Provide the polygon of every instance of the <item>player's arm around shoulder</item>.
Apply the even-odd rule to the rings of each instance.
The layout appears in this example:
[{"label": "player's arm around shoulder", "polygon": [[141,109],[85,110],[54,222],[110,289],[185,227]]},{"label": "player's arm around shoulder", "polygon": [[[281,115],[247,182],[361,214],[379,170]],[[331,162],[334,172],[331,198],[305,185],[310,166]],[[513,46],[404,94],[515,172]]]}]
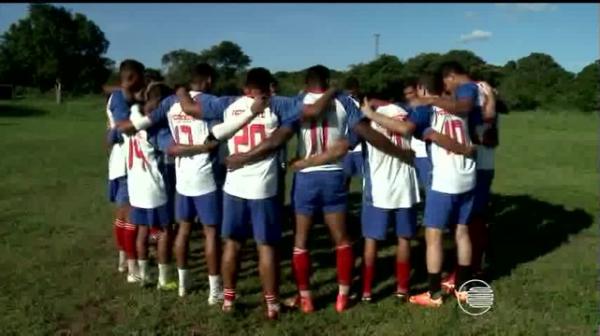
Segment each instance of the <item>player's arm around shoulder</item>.
[{"label": "player's arm around shoulder", "polygon": [[327,150],[323,152],[309,157],[304,159],[297,158],[290,161],[289,165],[293,170],[298,171],[310,167],[318,166],[337,162],[347,153],[350,147],[350,143],[346,138],[342,138],[335,141]]}]

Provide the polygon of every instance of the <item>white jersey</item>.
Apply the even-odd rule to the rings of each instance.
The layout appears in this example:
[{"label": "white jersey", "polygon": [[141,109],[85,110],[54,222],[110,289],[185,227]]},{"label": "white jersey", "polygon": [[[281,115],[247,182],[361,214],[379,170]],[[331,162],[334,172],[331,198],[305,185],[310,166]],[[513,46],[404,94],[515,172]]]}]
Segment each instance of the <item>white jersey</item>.
[{"label": "white jersey", "polygon": [[[202,153],[191,156],[175,158],[176,185],[176,189],[179,194],[192,197],[207,194],[216,190],[216,186],[213,174],[212,163],[209,153]],[[186,145],[199,144],[203,144],[209,133],[209,126],[206,121],[189,116],[183,112],[180,103],[174,103],[167,113],[168,124],[172,135],[176,143]],[[194,98],[202,93],[195,91],[190,91],[190,95]]]},{"label": "white jersey", "polygon": [[[126,160],[126,148],[124,143],[116,143],[111,146],[108,162],[108,179],[113,180],[127,175]],[[113,129],[116,126],[112,112],[110,108],[112,98],[112,94],[109,98],[106,109],[108,120],[108,126]]]},{"label": "white jersey", "polygon": [[428,157],[426,148],[426,144],[425,142],[414,137],[412,137],[411,140],[411,147],[415,152],[415,157],[418,158],[426,158]]},{"label": "white jersey", "polygon": [[[474,188],[476,176],[476,168],[475,161],[470,158],[450,152],[434,143],[431,144],[432,176],[432,190],[450,194],[458,194],[466,192]],[[471,144],[467,126],[468,125],[467,118],[462,118],[458,116],[450,114],[440,108],[433,106],[433,113],[431,117],[431,126],[433,130],[446,135],[452,138],[462,144]]]},{"label": "white jersey", "polygon": [[[159,163],[163,157],[163,153],[159,151],[153,144],[149,142],[147,130],[142,130],[131,136],[124,135],[125,141],[127,161],[128,187],[130,202],[132,206],[145,209],[151,209],[164,205],[167,201],[167,197],[163,175],[159,169]],[[140,106],[136,104],[132,106],[130,119],[141,119],[143,116],[140,111]]]},{"label": "white jersey", "polygon": [[[417,176],[415,168],[397,158],[387,154],[377,149],[367,142],[366,145],[367,151],[367,156],[365,162],[365,172],[363,180],[363,190],[365,190],[365,201],[374,207],[386,209],[409,208],[420,201]],[[371,120],[371,127],[386,136],[395,145],[405,149],[410,149],[410,137],[403,136],[389,131]],[[395,119],[406,120],[408,114],[403,108],[394,104],[390,104],[377,108],[376,112]]]},{"label": "white jersey", "polygon": [[[277,192],[277,165],[278,163],[277,152],[274,152],[264,159],[236,170],[227,172],[223,191],[234,196],[246,199],[263,199],[275,196]],[[229,154],[242,153],[247,152],[258,145],[272,134],[279,127],[279,118],[270,108],[266,108],[264,112],[256,117],[227,141]],[[224,122],[236,118],[241,114],[248,111],[253,103],[255,99],[246,96],[238,99],[226,108],[224,112]]]},{"label": "white jersey", "polygon": [[[329,148],[338,140],[347,136],[348,128],[348,118],[347,111],[339,100],[335,99],[333,103],[328,110],[324,111],[320,118],[303,121],[298,132],[298,157],[305,158],[325,152]],[[343,170],[342,159],[337,162],[318,166],[309,167],[299,171],[304,172]],[[303,100],[304,104],[312,104],[324,94],[320,93],[312,93],[310,92],[305,95]]]},{"label": "white jersey", "polygon": [[[477,146],[476,162],[478,170],[494,170],[495,164],[495,149],[481,145]],[[483,85],[481,82],[477,82],[478,87],[479,91],[479,104],[483,110],[485,100],[486,98],[484,92]],[[477,134],[481,137],[483,133],[484,127],[483,125],[478,125],[475,130]]]}]

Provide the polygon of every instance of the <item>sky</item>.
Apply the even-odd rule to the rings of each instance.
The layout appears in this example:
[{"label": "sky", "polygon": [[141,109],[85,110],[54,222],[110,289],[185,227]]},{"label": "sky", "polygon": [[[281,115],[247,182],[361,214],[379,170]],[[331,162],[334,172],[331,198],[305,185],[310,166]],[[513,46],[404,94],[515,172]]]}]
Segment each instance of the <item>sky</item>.
[{"label": "sky", "polygon": [[[172,50],[183,49],[198,52],[224,40],[229,40],[239,44],[252,60],[251,66],[264,66],[273,71],[303,69],[315,64],[322,64],[337,70],[345,70],[352,64],[371,61],[375,55],[375,33],[380,34],[379,53],[395,55],[404,60],[423,52],[446,52],[453,49],[469,49],[491,64],[501,65],[536,52],[548,53],[567,70],[575,72],[599,58],[599,4],[522,3],[518,4],[390,4],[306,4],[192,4],[116,4],[59,4],[74,12],[82,13],[98,25],[111,44],[106,55],[117,62],[134,57],[150,67],[161,68],[161,56]],[[0,32],[5,32],[11,24],[27,16],[27,4],[0,4]]]}]

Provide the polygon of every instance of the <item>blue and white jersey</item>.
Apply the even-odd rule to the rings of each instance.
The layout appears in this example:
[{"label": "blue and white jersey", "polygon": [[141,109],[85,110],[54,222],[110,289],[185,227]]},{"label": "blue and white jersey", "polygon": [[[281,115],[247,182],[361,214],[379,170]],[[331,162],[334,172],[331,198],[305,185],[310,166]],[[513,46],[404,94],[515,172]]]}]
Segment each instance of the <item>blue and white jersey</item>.
[{"label": "blue and white jersey", "polygon": [[[430,154],[432,165],[432,179],[431,188],[435,191],[451,194],[461,194],[474,188],[476,176],[476,165],[474,160],[463,155],[458,155],[447,150],[432,142],[430,148]],[[408,117],[416,126],[415,136],[421,139],[423,134],[429,130],[435,131],[446,135],[460,143],[470,145],[471,141],[468,130],[468,117],[463,117],[451,114],[436,106],[420,106],[414,109],[416,110]]]},{"label": "blue and white jersey", "polygon": [[[114,143],[111,148],[108,161],[108,179],[113,180],[127,175],[126,160],[126,148],[124,143]],[[109,98],[107,104],[106,111],[108,119],[108,124],[109,128],[114,129],[116,126],[116,120],[115,116],[122,115],[123,113],[123,108],[127,110],[126,115],[129,116],[129,110],[130,108],[121,90],[117,90],[112,93]]]},{"label": "blue and white jersey", "polygon": [[[363,117],[361,112],[350,97],[345,95],[338,95],[325,112],[324,110],[319,118],[311,119],[301,122],[300,126],[297,131],[298,142],[297,153],[298,157],[304,159],[324,152],[338,140],[342,138],[348,138],[351,130]],[[299,172],[329,171],[334,170],[343,170],[343,161],[341,158],[338,162],[303,169]],[[309,92],[300,97],[305,104],[312,104],[321,97],[324,93],[315,93]]]},{"label": "blue and white jersey", "polygon": [[[301,115],[303,104],[299,99],[276,96],[272,96],[270,100],[270,106],[265,111],[254,118],[227,141],[227,147],[229,154],[246,153],[261,143],[267,138],[279,127],[283,126],[293,128]],[[227,194],[246,199],[263,199],[275,196],[277,192],[278,153],[274,152],[264,159],[236,170],[227,172],[223,189]],[[252,97],[245,96],[241,97],[224,97],[212,99],[200,99],[203,115],[215,115],[222,114],[225,123],[236,118],[240,118],[241,114],[249,112],[254,101]]]},{"label": "blue and white jersey", "polygon": [[[210,153],[202,153],[191,156],[179,157],[175,157],[176,189],[179,194],[192,197],[204,195],[215,191],[216,187]],[[197,119],[184,113],[176,96],[172,96],[167,98],[172,100],[165,105],[170,105],[166,113],[169,128],[171,136],[171,144],[196,145],[204,143],[209,134],[209,125],[207,121],[203,119]],[[190,91],[191,98],[197,99],[203,92],[195,91]]]},{"label": "blue and white jersey", "polygon": [[[367,142],[365,146],[364,174],[363,183],[363,201],[367,204],[378,208],[387,209],[409,208],[420,201],[417,173],[414,167],[400,160],[379,150]],[[371,127],[385,136],[395,145],[404,149],[410,149],[410,137],[400,135],[389,131],[373,121],[370,122]],[[408,112],[400,106],[393,104],[379,106],[375,112],[395,119],[406,120],[408,116]]]},{"label": "blue and white jersey", "polygon": [[[362,142],[357,142],[359,143],[350,150],[352,152],[362,152]],[[360,109],[360,104],[357,98],[353,97],[354,96],[349,96],[357,108]]]},{"label": "blue and white jersey", "polygon": [[[477,149],[476,162],[478,170],[494,170],[495,164],[495,149],[481,145],[477,145]],[[478,99],[479,105],[483,108],[485,104],[486,97],[484,84],[480,82],[477,82],[478,90]],[[480,137],[482,137],[485,127],[483,124],[475,125],[476,134]]]},{"label": "blue and white jersey", "polygon": [[[128,190],[131,205],[138,208],[151,209],[164,205],[167,201],[167,197],[163,175],[164,154],[158,147],[159,128],[150,128],[147,130],[138,131],[135,135],[131,136],[124,135],[126,150],[128,182]],[[143,118],[139,104],[132,105],[130,119],[133,120]]]}]

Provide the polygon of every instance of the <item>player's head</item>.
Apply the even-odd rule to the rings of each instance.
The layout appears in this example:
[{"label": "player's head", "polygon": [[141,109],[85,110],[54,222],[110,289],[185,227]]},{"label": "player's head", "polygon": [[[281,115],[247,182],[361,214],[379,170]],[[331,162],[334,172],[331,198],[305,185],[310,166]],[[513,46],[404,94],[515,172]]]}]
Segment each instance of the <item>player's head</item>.
[{"label": "player's head", "polygon": [[438,97],[441,93],[441,86],[437,81],[435,76],[429,75],[422,75],[417,82],[416,88],[417,88],[416,92],[418,97],[424,97],[433,95]]},{"label": "player's head", "polygon": [[466,71],[462,65],[458,62],[454,61],[448,61],[441,64],[440,69],[440,74],[446,91],[450,91],[453,92],[456,87],[464,82],[469,78]]},{"label": "player's head", "polygon": [[210,65],[206,63],[199,63],[194,66],[192,70],[190,85],[192,90],[199,91],[209,91],[212,85],[216,78],[216,72],[214,68]]},{"label": "player's head", "polygon": [[[169,96],[173,95],[176,92],[172,88],[165,84],[161,82],[155,82],[150,83],[147,87],[145,91],[145,100],[147,103],[147,105],[153,105],[147,102],[152,102],[157,103]],[[146,112],[150,112],[151,108],[149,111],[145,106],[144,110],[146,114]]]},{"label": "player's head", "polygon": [[411,78],[406,81],[404,85],[403,90],[404,99],[409,103],[416,98],[417,98],[417,81],[413,78]]},{"label": "player's head", "polygon": [[305,79],[306,88],[327,89],[329,85],[330,75],[330,70],[326,67],[322,65],[316,65],[311,67],[306,70]]},{"label": "player's head", "polygon": [[403,83],[399,80],[395,80],[388,82],[384,85],[379,87],[372,90],[366,94],[367,98],[372,99],[376,99],[389,102],[393,102],[402,100],[401,94],[403,86]]},{"label": "player's head", "polygon": [[270,89],[271,95],[276,95],[279,89],[279,84],[276,78],[274,76],[270,85]]},{"label": "player's head", "polygon": [[152,69],[146,69],[144,73],[145,81],[146,86],[154,82],[160,82],[164,81],[164,77],[161,75],[159,71]]},{"label": "player's head", "polygon": [[134,92],[138,91],[144,87],[145,83],[145,68],[143,64],[135,60],[131,59],[127,59],[122,62],[119,67],[119,74],[121,85],[121,87],[129,91]]},{"label": "player's head", "polygon": [[346,91],[349,95],[357,97],[359,95],[360,85],[359,87],[359,82],[357,78],[353,76],[351,76],[345,79],[344,87]]},{"label": "player's head", "polygon": [[271,91],[271,85],[273,81],[273,77],[267,68],[257,67],[249,70],[246,76],[246,82],[245,80],[244,90],[247,94],[251,96],[270,95]]}]

